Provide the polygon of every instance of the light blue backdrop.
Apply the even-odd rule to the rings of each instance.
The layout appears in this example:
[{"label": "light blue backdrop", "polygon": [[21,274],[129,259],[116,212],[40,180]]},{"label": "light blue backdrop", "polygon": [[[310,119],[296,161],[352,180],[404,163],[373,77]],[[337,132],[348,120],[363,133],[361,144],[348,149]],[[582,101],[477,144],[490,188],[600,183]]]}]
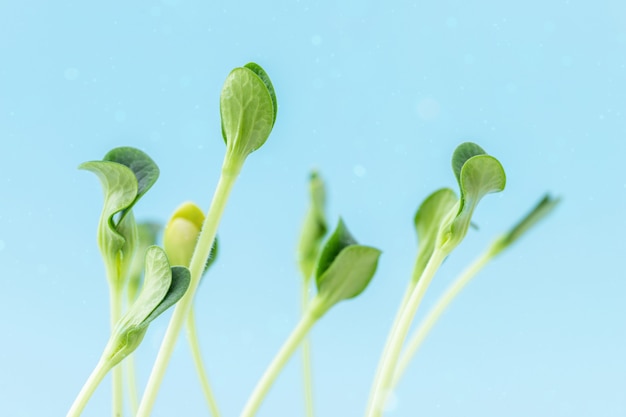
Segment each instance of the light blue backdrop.
[{"label": "light blue backdrop", "polygon": [[[264,66],[274,82],[280,104],[277,122],[268,143],[248,159],[220,227],[221,254],[197,299],[198,320],[206,359],[224,416],[237,415],[265,367],[297,321],[300,278],[294,261],[295,245],[307,203],[306,180],[310,168],[317,167],[328,182],[332,223],[341,215],[359,241],[384,250],[375,280],[360,298],[337,306],[313,331],[317,416],[361,416],[383,342],[411,271],[416,245],[411,216],[423,198],[440,186],[456,186],[448,159],[461,141],[474,140],[502,161],[509,177],[506,192],[485,198],[474,218],[478,226],[442,268],[425,299],[425,308],[493,236],[507,229],[548,190],[564,198],[555,214],[492,264],[463,292],[429,337],[396,393],[397,405],[388,416],[622,417],[626,415],[626,275],[624,271],[626,223],[626,5],[622,0],[580,1],[254,1],[242,2],[175,0],[126,2],[35,1],[0,2],[0,416],[63,416],[100,355],[108,334],[107,284],[94,237],[103,196],[95,176],[75,169],[82,161],[99,159],[113,146],[132,145],[149,153],[161,167],[162,177],[136,208],[137,218],[164,221],[180,202],[191,199],[207,209],[225,149],[220,134],[218,102],[222,83],[231,68],[253,60]],[[207,416],[185,340],[181,338],[162,387],[153,416]],[[303,416],[299,363],[296,356],[278,380],[258,416]],[[138,353],[139,381],[146,380],[167,323],[167,315],[154,323]],[[84,416],[109,416],[110,385],[108,378],[95,394]]]}]

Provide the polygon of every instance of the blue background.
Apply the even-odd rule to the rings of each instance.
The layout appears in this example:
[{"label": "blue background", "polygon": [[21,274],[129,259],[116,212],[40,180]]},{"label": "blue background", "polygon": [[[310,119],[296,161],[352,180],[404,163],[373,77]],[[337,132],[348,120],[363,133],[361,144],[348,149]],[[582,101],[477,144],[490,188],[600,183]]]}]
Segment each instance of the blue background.
[{"label": "blue background", "polygon": [[[135,209],[137,219],[165,221],[177,204],[190,199],[207,209],[225,151],[219,124],[219,92],[229,70],[253,60],[266,68],[278,93],[279,111],[274,131],[264,147],[249,157],[220,225],[221,254],[197,297],[196,308],[205,358],[224,416],[237,415],[263,371],[298,319],[300,278],[295,262],[295,246],[307,203],[306,177],[316,166],[328,183],[331,224],[341,215],[359,241],[384,250],[376,277],[361,298],[338,305],[312,330],[317,416],[362,416],[380,351],[411,271],[417,244],[411,218],[422,199],[437,188],[456,185],[448,160],[460,141],[474,140],[501,161],[509,175],[506,191],[483,200],[473,220],[479,225],[443,266],[425,298],[422,313],[445,287],[493,237],[507,229],[548,190],[564,198],[556,213],[486,268],[457,299],[427,339],[397,391],[392,416],[626,416],[626,275],[624,271],[626,223],[626,5],[622,0],[498,1],[303,1],[241,2],[174,0],[125,2],[36,1],[0,2],[0,416],[63,416],[99,357],[108,337],[108,289],[95,237],[103,197],[96,177],[75,168],[83,161],[99,159],[111,148],[127,144],[148,152],[161,167],[161,178]],[[207,415],[185,339],[181,337],[157,401],[154,416]],[[258,416],[303,416],[299,360],[295,356],[268,396]],[[145,383],[167,324],[168,313],[153,324],[138,352],[138,378]],[[97,390],[84,416],[109,416],[110,384],[108,378]]]}]

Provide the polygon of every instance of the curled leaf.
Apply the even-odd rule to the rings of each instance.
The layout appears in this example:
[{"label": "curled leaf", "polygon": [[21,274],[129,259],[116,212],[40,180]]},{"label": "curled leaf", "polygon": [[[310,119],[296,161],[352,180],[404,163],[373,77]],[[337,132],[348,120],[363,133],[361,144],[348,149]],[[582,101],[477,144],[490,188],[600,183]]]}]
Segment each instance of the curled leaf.
[{"label": "curled leaf", "polygon": [[115,287],[122,287],[128,274],[135,249],[137,237],[136,225],[133,217],[128,215],[136,202],[154,183],[158,177],[159,171],[155,163],[143,152],[133,148],[123,147],[114,149],[105,155],[105,159],[101,161],[90,161],[82,164],[78,167],[92,172],[98,176],[101,182],[104,194],[104,203],[98,229],[98,244],[107,269],[107,275]]},{"label": "curled leaf", "polygon": [[439,238],[439,246],[449,254],[464,238],[470,225],[473,212],[482,198],[487,194],[502,191],[506,183],[506,177],[503,167],[497,159],[485,153],[484,149],[473,143],[467,142],[458,146],[453,155],[452,166],[460,188],[461,194],[458,211],[443,224]]}]

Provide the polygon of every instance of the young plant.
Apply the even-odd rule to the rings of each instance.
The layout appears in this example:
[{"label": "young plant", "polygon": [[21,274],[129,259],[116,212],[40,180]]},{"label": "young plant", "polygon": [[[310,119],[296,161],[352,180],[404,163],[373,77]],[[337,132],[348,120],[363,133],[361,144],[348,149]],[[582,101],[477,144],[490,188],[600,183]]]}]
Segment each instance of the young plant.
[{"label": "young plant", "polygon": [[261,67],[253,62],[241,67],[235,68],[228,76],[224,84],[220,99],[220,106],[222,134],[226,145],[226,151],[219,180],[208,212],[203,223],[190,263],[191,279],[188,293],[184,296],[175,308],[145,390],[136,417],[148,417],[151,413],[160,386],[180,331],[188,315],[203,271],[209,257],[220,219],[233,186],[248,155],[262,146],[270,135],[277,115],[277,104],[275,92],[269,77]]},{"label": "young plant", "polygon": [[390,389],[394,389],[423,341],[438,319],[463,288],[494,258],[512,245],[523,235],[540,221],[551,213],[559,203],[560,199],[552,197],[547,193],[534,207],[530,212],[505,234],[495,239],[481,255],[475,259],[467,269],[453,282],[435,304],[414,332],[402,353],[393,377]]},{"label": "young plant", "polygon": [[[80,415],[92,394],[107,373],[139,346],[151,321],[152,321],[181,298],[189,286],[190,276],[188,269],[183,267],[170,267],[166,254],[162,249],[156,246],[147,249],[145,260],[145,274],[144,283],[137,299],[126,313],[120,319],[116,324],[99,362],[83,387],[66,417],[75,417]],[[121,410],[117,416],[121,416]]]},{"label": "young plant", "polygon": [[240,416],[245,417],[251,417],[255,415],[263,400],[273,383],[288,360],[311,328],[328,310],[340,301],[356,297],[363,292],[371,280],[376,270],[380,253],[378,249],[367,246],[359,245],[349,232],[341,219],[337,227],[325,245],[318,259],[315,274],[317,293],[308,305],[299,322],[264,373],[254,390]]},{"label": "young plant", "polygon": [[[136,299],[141,287],[144,270],[144,258],[141,256],[133,256],[129,270],[129,279],[126,287],[127,305],[132,305]],[[136,375],[136,370],[133,353],[126,358],[123,363],[123,371],[125,378],[128,399],[131,411],[131,415],[135,415],[138,407],[138,397]],[[157,240],[157,236],[161,228],[160,224],[152,222],[142,222],[137,224],[137,254],[145,254],[148,248],[156,244]]]},{"label": "young plant", "polygon": [[487,194],[502,191],[505,186],[506,179],[504,171],[499,161],[485,152],[481,147],[473,143],[467,142],[457,146],[452,158],[452,168],[458,182],[461,196],[457,198],[453,191],[445,188],[437,191],[429,196],[420,207],[415,217],[415,225],[419,242],[417,257],[413,275],[393,324],[380,360],[370,395],[366,412],[367,417],[381,417],[390,392],[394,374],[401,350],[418,307],[432,279],[443,261],[464,238],[470,225],[472,215],[480,200]]},{"label": "young plant", "polygon": [[[305,218],[298,246],[298,262],[302,277],[301,314],[305,314],[309,306],[311,282],[322,242],[328,230],[325,209],[326,194],[324,184],[317,172],[312,172],[309,179],[310,206]],[[311,349],[309,336],[302,341],[303,382],[306,417],[314,417],[314,412]]]},{"label": "young plant", "polygon": [[[190,202],[185,202],[175,210],[167,224],[164,234],[164,249],[173,264],[178,265],[189,266],[204,219],[204,214],[198,206]],[[197,331],[194,308],[192,304],[185,324],[187,336],[192,356],[204,395],[209,409],[213,417],[220,417],[220,412],[203,361]],[[211,252],[204,269],[204,274],[215,260],[217,255],[218,241],[216,236]]]},{"label": "young plant", "polygon": [[[135,204],[155,183],[159,175],[159,168],[150,157],[138,149],[127,147],[120,147],[112,150],[106,154],[102,161],[92,161],[81,164],[79,168],[91,171],[98,176],[102,184],[105,198],[98,229],[98,245],[104,261],[110,295],[110,321],[112,330],[121,317],[123,309],[123,293],[129,277],[129,273],[137,243],[137,229],[132,209]],[[123,407],[123,379],[122,368],[114,368],[112,380],[113,387],[112,392],[113,416],[121,415]]]}]

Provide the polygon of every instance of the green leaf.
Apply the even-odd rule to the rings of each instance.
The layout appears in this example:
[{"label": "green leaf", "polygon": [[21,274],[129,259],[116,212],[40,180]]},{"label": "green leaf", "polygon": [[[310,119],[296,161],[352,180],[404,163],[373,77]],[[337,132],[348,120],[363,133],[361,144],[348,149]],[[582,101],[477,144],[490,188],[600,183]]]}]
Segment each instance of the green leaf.
[{"label": "green leaf", "polygon": [[118,163],[107,161],[92,161],[81,164],[79,168],[93,172],[99,177],[104,191],[104,202],[98,229],[98,244],[107,269],[107,275],[114,285],[121,285],[123,278],[120,273],[119,263],[126,254],[121,253],[127,238],[118,231],[114,216],[129,207],[135,199],[137,194],[137,184],[134,173],[127,167]]},{"label": "green leaf", "polygon": [[190,283],[190,271],[184,267],[176,267],[170,268],[165,252],[157,246],[150,246],[145,255],[146,262],[144,284],[138,297],[126,313],[117,324],[105,350],[112,367],[136,349],[143,339],[149,324],[157,317],[183,297]]},{"label": "green leaf", "polygon": [[307,213],[301,233],[298,248],[298,255],[300,268],[306,282],[312,277],[322,241],[328,230],[327,222],[325,212],[325,206],[326,196],[324,184],[317,172],[312,172],[309,179],[310,207]]},{"label": "green leaf", "polygon": [[459,199],[451,189],[447,188],[443,188],[434,192],[423,201],[416,213],[414,219],[414,223],[418,238],[418,251],[416,264],[414,274],[414,279],[418,279],[422,274],[435,248],[441,226],[450,215],[450,213],[456,213],[458,209]]},{"label": "green leaf", "polygon": [[324,306],[324,312],[340,301],[356,297],[366,288],[374,275],[377,268],[378,260],[381,253],[378,249],[371,247],[359,245],[351,245],[346,247],[337,255],[332,263],[317,280],[318,296]]},{"label": "green leaf", "polygon": [[145,274],[143,286],[136,300],[125,315],[123,320],[124,326],[135,327],[140,325],[164,299],[172,283],[172,273],[169,262],[164,250],[157,246],[152,246],[147,249],[145,256]]},{"label": "green leaf", "polygon": [[551,213],[560,202],[560,198],[554,198],[549,194],[545,194],[539,202],[533,207],[529,213],[524,217],[510,230],[498,240],[494,247],[494,254],[498,253],[514,243],[524,234]]},{"label": "green leaf", "polygon": [[251,63],[246,67],[235,68],[228,76],[222,90],[220,100],[220,107],[222,131],[227,147],[227,155],[231,158],[235,158],[235,164],[242,164],[244,159],[252,152],[261,147],[270,135],[276,115],[276,100],[273,88],[266,74],[258,65]]},{"label": "green leaf", "polygon": [[324,272],[328,269],[335,259],[343,249],[351,245],[357,244],[356,240],[351,235],[341,217],[335,230],[328,240],[323,249],[318,260],[316,272],[316,281],[319,281]]},{"label": "green leaf", "polygon": [[116,162],[128,167],[134,173],[137,183],[137,193],[135,198],[132,203],[126,210],[130,210],[135,203],[152,187],[157,180],[160,172],[158,167],[154,161],[145,153],[138,149],[130,147],[119,147],[111,150],[104,156],[103,160],[107,161]]},{"label": "green leaf", "polygon": [[453,153],[452,162],[452,166],[454,174],[460,186],[460,179],[461,171],[463,166],[470,158],[478,155],[482,155],[486,154],[483,148],[476,144],[471,142],[465,142],[457,147]]},{"label": "green leaf", "polygon": [[[137,224],[137,245],[136,254],[145,254],[148,248],[156,243],[158,234],[161,228],[161,224],[154,222],[142,222]],[[144,269],[144,258],[141,256],[133,256],[129,271],[129,280],[127,288],[128,299],[134,302],[142,280],[142,276]]]},{"label": "green leaf", "polygon": [[277,100],[274,88],[268,75],[261,66],[253,62],[251,62],[243,66],[253,71],[263,82],[268,90],[271,97],[273,106],[274,114],[272,125],[275,123],[278,108],[277,104]]},{"label": "green leaf", "polygon": [[144,319],[143,324],[147,325],[170,307],[179,301],[184,295],[189,286],[191,277],[190,272],[187,267],[175,266],[171,268],[172,275],[171,284],[165,296],[153,311]]},{"label": "green leaf", "polygon": [[504,169],[498,160],[492,156],[485,154],[483,149],[475,144],[467,142],[458,146],[453,155],[452,162],[453,170],[460,186],[461,196],[458,212],[442,229],[438,243],[445,252],[450,253],[464,238],[470,225],[472,215],[480,200],[487,194],[501,191],[505,188],[506,178]]},{"label": "green leaf", "polygon": [[111,284],[118,288],[122,288],[132,263],[132,259],[135,252],[137,236],[135,220],[129,214],[133,206],[138,200],[156,181],[159,171],[155,163],[144,153],[134,148],[124,147],[114,149],[107,153],[103,161],[92,161],[81,164],[79,168],[93,172],[99,177],[104,191],[104,203],[98,229],[98,244],[104,260],[108,278]]}]

